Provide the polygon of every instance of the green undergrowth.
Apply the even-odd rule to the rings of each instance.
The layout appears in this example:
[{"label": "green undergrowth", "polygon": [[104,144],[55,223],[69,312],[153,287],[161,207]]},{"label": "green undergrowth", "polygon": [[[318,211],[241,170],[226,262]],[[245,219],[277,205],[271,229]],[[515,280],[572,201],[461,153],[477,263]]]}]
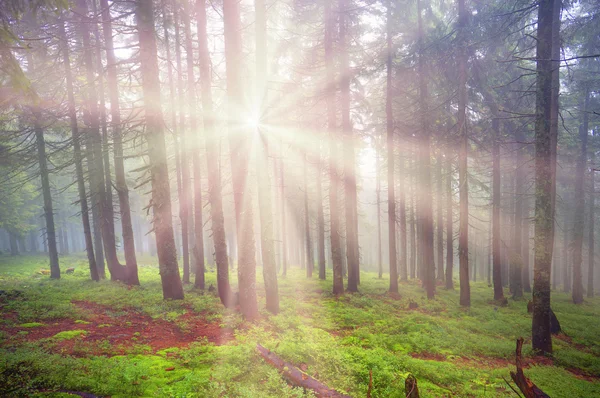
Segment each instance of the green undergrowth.
[{"label": "green undergrowth", "polygon": [[[403,397],[404,381],[409,373],[415,374],[423,397],[488,397],[515,396],[504,380],[510,380],[509,371],[514,369],[515,340],[522,335],[526,340],[524,355],[530,357],[531,318],[526,309],[527,300],[509,301],[506,307],[498,307],[491,302],[492,290],[485,282],[471,283],[472,307],[466,310],[458,305],[458,292],[438,288],[436,299],[428,301],[418,281],[400,282],[400,298],[387,295],[388,279],[377,279],[376,273],[361,273],[360,293],[334,297],[331,293],[331,274],[327,281],[307,280],[301,270],[293,268],[280,281],[281,314],[274,316],[261,309],[261,320],[246,324],[236,312],[223,309],[215,295],[200,292],[186,285],[186,299],[181,301],[163,301],[155,259],[140,259],[140,287],[130,288],[110,281],[92,282],[88,280],[83,256],[62,258],[62,268],[75,267],[77,272],[54,282],[36,272],[48,266],[42,257],[0,258],[0,289],[23,291],[17,298],[1,303],[3,312],[17,315],[3,318],[0,336],[0,396],[49,396],[39,390],[61,390],[83,391],[111,397],[157,396],[166,397],[311,397],[310,393],[289,387],[274,368],[266,364],[255,351],[256,343],[261,344],[330,386],[356,397],[366,397],[370,370],[373,376],[372,397]],[[36,331],[55,319],[72,319],[79,328],[90,327],[94,314],[87,311],[80,301],[103,305],[107,314],[115,317],[115,324],[126,322],[130,310],[172,323],[191,333],[182,316],[188,312],[201,313],[210,321],[234,330],[235,338],[220,347],[201,340],[182,349],[175,347],[157,351],[133,338],[128,356],[56,353],[47,340],[25,342],[14,338],[10,331],[28,329],[23,324],[37,322]],[[554,366],[539,365],[526,368],[526,374],[551,397],[583,397],[600,396],[600,382],[587,380],[574,374],[600,375],[600,300],[595,297],[576,307],[565,293],[553,293],[553,307],[568,338],[554,340]],[[110,338],[91,343],[110,352]],[[264,309],[264,289],[258,282],[259,307]],[[216,286],[215,272],[206,273],[207,285]],[[56,334],[82,338],[82,329]],[[418,309],[408,310],[410,300],[418,304]]]}]

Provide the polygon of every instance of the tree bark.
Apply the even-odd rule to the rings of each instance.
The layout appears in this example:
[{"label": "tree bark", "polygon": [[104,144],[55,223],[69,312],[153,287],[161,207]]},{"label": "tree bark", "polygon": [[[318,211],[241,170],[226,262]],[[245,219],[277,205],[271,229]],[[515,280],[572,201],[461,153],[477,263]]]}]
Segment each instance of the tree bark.
[{"label": "tree bark", "polygon": [[392,3],[390,0],[387,5],[386,20],[386,40],[387,48],[386,71],[386,120],[387,164],[388,204],[388,223],[389,233],[388,237],[389,255],[389,268],[390,278],[389,293],[398,293],[398,276],[397,265],[396,236],[396,209],[394,169],[394,162],[395,156],[394,151],[395,147],[394,136],[393,113],[392,102],[393,90],[392,83],[393,75],[392,64],[393,60],[392,37]]},{"label": "tree bark", "polygon": [[356,179],[354,141],[350,116],[350,88],[349,43],[347,33],[349,22],[347,0],[339,0],[339,37],[340,49],[339,53],[342,129],[344,138],[343,143],[344,196],[345,200],[346,235],[346,254],[348,269],[348,282],[347,291],[357,293],[359,281],[359,255],[357,221],[357,202]]},{"label": "tree bark", "polygon": [[154,226],[163,294],[163,299],[183,299],[184,294],[177,262],[177,254],[173,232],[169,176],[163,127],[164,123],[160,102],[160,87],[155,30],[154,29],[154,12],[151,0],[139,0],[136,7],[136,16],[140,48],[140,59],[146,128],[145,135],[148,146],[148,153],[152,185],[152,203],[154,220]]},{"label": "tree bark", "polygon": [[587,297],[591,298],[594,297],[594,278],[595,256],[595,231],[594,227],[595,221],[595,181],[594,158],[593,150],[590,161],[591,166],[590,169],[589,198],[589,225],[588,248],[588,270],[587,293]]},{"label": "tree bark", "polygon": [[554,237],[554,201],[555,169],[552,163],[555,163],[556,140],[552,136],[550,126],[553,122],[551,117],[552,91],[552,65],[553,29],[559,29],[559,24],[553,23],[553,16],[557,11],[554,5],[560,11],[560,0],[541,0],[538,9],[537,52],[536,50],[537,69],[535,137],[536,159],[536,200],[535,223],[535,253],[533,299],[532,344],[534,350],[543,353],[552,353],[552,343],[550,329],[550,279],[553,243]]},{"label": "tree bark", "polygon": [[454,289],[453,278],[454,249],[453,244],[454,235],[453,228],[453,200],[452,177],[453,173],[452,166],[452,161],[450,156],[448,156],[446,166],[446,259],[445,282],[445,288],[449,290]]},{"label": "tree bark", "polygon": [[113,143],[113,157],[115,172],[115,186],[119,200],[119,204],[125,261],[126,271],[126,282],[130,285],[139,285],[139,281],[137,263],[129,197],[129,193],[125,175],[123,145],[123,137],[118,88],[117,79],[117,61],[114,52],[113,33],[109,6],[107,0],[100,0],[102,12],[102,27],[106,51],[108,92],[110,104],[111,118],[111,124]]},{"label": "tree bark", "polygon": [[336,91],[334,71],[335,65],[333,44],[335,40],[335,33],[337,29],[336,22],[336,16],[331,7],[331,2],[325,2],[325,10],[324,15],[325,21],[325,31],[324,46],[326,62],[326,69],[327,95],[326,99],[327,115],[327,128],[329,132],[329,177],[330,181],[329,190],[330,226],[330,242],[332,257],[333,279],[333,295],[343,294],[344,290],[343,281],[343,273],[342,252],[340,234],[339,201],[338,197],[339,191],[339,176],[337,168],[338,159],[337,142],[339,138],[336,123],[335,95]]},{"label": "tree bark", "polygon": [[[253,215],[250,186],[246,184],[248,173],[249,136],[243,123],[239,118],[234,117],[228,122],[234,202],[236,217],[236,227],[238,246],[238,277],[240,309],[244,317],[249,320],[258,317],[258,311],[255,287],[255,277],[256,269]],[[248,112],[244,99],[241,71],[243,64],[243,55],[239,4],[237,0],[225,0],[223,4],[223,11],[225,35],[225,53],[228,106],[237,114]]]},{"label": "tree bark", "polygon": [[89,25],[93,22],[88,15],[87,4],[85,0],[78,0],[77,5],[83,49],[83,57],[86,74],[87,89],[86,94],[86,107],[88,111],[89,125],[88,133],[90,137],[88,141],[89,148],[88,155],[93,154],[93,165],[90,171],[90,182],[95,188],[92,192],[97,195],[96,204],[98,208],[102,241],[107,264],[112,280],[125,280],[125,270],[119,262],[117,257],[113,217],[109,204],[104,181],[104,170],[102,148],[102,141],[100,133],[98,99],[94,83],[95,79],[92,53],[91,49]]},{"label": "tree bark", "polygon": [[[268,135],[264,134],[259,123],[258,130],[258,138],[256,160],[259,211],[261,230],[261,251],[263,263],[263,277],[265,285],[266,301],[266,309],[273,314],[277,314],[279,310],[279,304],[277,274],[273,230],[273,218],[271,200],[272,187],[270,182],[268,157],[269,153]],[[257,95],[260,106],[259,114],[261,118],[268,110],[264,108],[268,104],[267,75],[267,12],[265,0],[255,0],[256,53]]]},{"label": "tree bark", "polygon": [[575,304],[579,304],[583,302],[583,291],[582,274],[583,252],[584,229],[585,207],[585,194],[584,189],[587,164],[589,117],[588,111],[589,103],[589,89],[585,88],[583,91],[583,98],[579,106],[580,109],[581,123],[579,127],[579,137],[581,148],[576,167],[575,186],[575,209],[573,227],[572,246],[573,257],[573,278],[572,299]]},{"label": "tree bark", "polygon": [[468,18],[465,0],[458,0],[458,21],[459,49],[458,72],[459,76],[458,99],[458,128],[460,140],[459,153],[459,202],[460,200],[459,250],[460,305],[470,307],[469,263],[469,252],[468,229],[469,225],[468,196],[468,177],[467,173],[468,153],[468,138],[466,113],[467,99],[467,36],[467,28]]},{"label": "tree bark", "polygon": [[419,166],[420,183],[418,188],[420,193],[418,203],[418,221],[420,226],[419,243],[421,246],[419,263],[422,264],[423,284],[429,299],[435,298],[435,287],[434,239],[432,201],[431,198],[431,181],[430,168],[431,164],[430,155],[430,131],[428,103],[428,93],[425,70],[423,21],[421,0],[417,0],[418,24],[418,45],[419,49],[417,62],[419,86],[419,102],[421,130],[419,137]]},{"label": "tree bark", "polygon": [[523,199],[525,195],[524,191],[525,187],[525,177],[524,172],[525,162],[523,154],[524,151],[523,144],[525,137],[521,129],[517,128],[514,135],[516,143],[515,187],[514,205],[515,211],[514,215],[513,250],[513,255],[515,260],[512,265],[512,289],[513,299],[519,299],[523,297],[523,285],[522,281],[523,267],[522,244],[523,209]]}]

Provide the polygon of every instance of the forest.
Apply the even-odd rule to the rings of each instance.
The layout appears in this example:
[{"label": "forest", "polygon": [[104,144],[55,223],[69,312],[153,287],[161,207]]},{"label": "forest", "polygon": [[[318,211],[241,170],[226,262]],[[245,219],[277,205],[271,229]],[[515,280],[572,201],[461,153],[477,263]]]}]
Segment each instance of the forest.
[{"label": "forest", "polygon": [[485,397],[600,397],[600,279],[596,200],[600,153],[600,1],[586,0],[0,0],[0,396],[13,397]]}]

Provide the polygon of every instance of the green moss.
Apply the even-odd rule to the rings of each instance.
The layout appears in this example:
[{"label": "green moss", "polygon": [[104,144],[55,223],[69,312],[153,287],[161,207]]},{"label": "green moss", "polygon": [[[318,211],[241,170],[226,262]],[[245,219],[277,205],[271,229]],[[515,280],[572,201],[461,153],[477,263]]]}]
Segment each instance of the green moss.
[{"label": "green moss", "polygon": [[72,330],[70,331],[63,331],[58,333],[51,337],[52,340],[62,341],[63,340],[68,340],[87,335],[88,332],[84,330]]},{"label": "green moss", "polygon": [[45,324],[44,323],[36,322],[31,322],[27,323],[24,323],[19,325],[19,327],[26,328],[33,328],[45,326]]},{"label": "green moss", "polygon": [[[261,278],[257,278],[257,290],[262,316],[260,321],[248,325],[236,311],[224,309],[216,296],[200,294],[187,285],[185,300],[163,301],[156,259],[139,257],[141,287],[127,288],[109,281],[91,282],[84,273],[74,275],[67,280],[49,281],[42,279],[31,282],[30,275],[38,269],[40,257],[7,258],[0,273],[0,289],[22,289],[26,299],[8,302],[2,310],[19,313],[19,322],[33,322],[53,318],[70,318],[78,324],[93,320],[95,315],[70,301],[90,301],[107,307],[106,314],[115,317],[113,325],[137,327],[127,315],[136,312],[171,322],[182,331],[195,333],[195,323],[183,316],[187,311],[235,331],[234,341],[217,347],[204,339],[181,348],[168,348],[157,352],[141,338],[140,329],[131,329],[134,337],[118,348],[109,340],[77,339],[72,352],[79,357],[48,353],[59,345],[51,340],[23,343],[10,340],[14,348],[0,350],[0,397],[14,387],[26,395],[29,387],[47,387],[89,392],[102,396],[127,397],[145,396],[168,397],[174,396],[287,398],[310,397],[310,393],[290,387],[273,367],[265,363],[254,349],[258,342],[328,385],[355,397],[366,397],[370,370],[373,375],[372,398],[403,397],[404,380],[410,372],[417,377],[422,396],[508,397],[514,395],[503,379],[510,379],[516,338],[531,336],[531,318],[526,309],[526,301],[510,301],[505,308],[491,304],[492,290],[484,283],[471,283],[472,307],[465,310],[458,305],[458,292],[439,289],[435,300],[427,300],[418,281],[401,282],[400,287],[401,299],[387,297],[388,279],[378,279],[375,273],[361,272],[360,293],[334,297],[331,293],[331,273],[329,269],[326,282],[307,278],[301,270],[291,267],[285,279],[280,279],[281,313],[274,316],[263,310],[265,302]],[[591,299],[575,307],[566,293],[552,292],[553,308],[571,341],[554,339],[555,366],[533,366],[526,369],[526,374],[551,396],[600,396],[600,383],[582,380],[566,369],[577,368],[590,374],[600,374],[600,298]],[[83,269],[84,258],[68,257],[63,260]],[[60,332],[57,336],[74,338],[83,335],[81,331]],[[216,274],[208,271],[206,284],[216,286]],[[526,340],[524,356],[531,356],[530,343]],[[419,305],[414,311],[407,308],[410,299]],[[107,357],[122,350],[129,355]]]}]

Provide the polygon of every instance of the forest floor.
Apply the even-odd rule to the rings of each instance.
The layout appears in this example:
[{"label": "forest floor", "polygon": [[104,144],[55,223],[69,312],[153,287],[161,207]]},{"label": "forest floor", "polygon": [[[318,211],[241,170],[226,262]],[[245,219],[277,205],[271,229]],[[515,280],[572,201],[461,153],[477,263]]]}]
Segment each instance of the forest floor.
[{"label": "forest floor", "polygon": [[[331,293],[331,275],[328,269],[327,281],[309,280],[296,267],[280,280],[281,313],[275,317],[262,310],[259,321],[246,323],[236,311],[223,309],[216,296],[187,287],[184,301],[163,301],[156,260],[148,258],[140,259],[140,287],[131,287],[108,281],[90,282],[84,258],[75,256],[61,258],[63,278],[55,282],[39,272],[48,266],[46,257],[0,257],[0,396],[68,397],[73,395],[53,392],[63,390],[84,392],[113,397],[311,397],[310,393],[288,386],[276,369],[266,364],[254,349],[258,342],[329,386],[355,397],[366,397],[371,369],[373,376],[372,397],[404,397],[404,380],[410,372],[417,378],[422,397],[485,397],[516,396],[507,384],[514,366],[516,338],[525,337],[525,374],[551,397],[600,397],[600,298],[589,299],[575,307],[566,293],[552,293],[553,308],[566,335],[554,337],[554,358],[533,357],[530,350],[531,318],[527,311],[527,299],[509,302],[507,307],[498,307],[491,301],[492,289],[484,282],[472,283],[472,308],[463,310],[458,304],[458,290],[448,292],[439,285],[436,299],[428,301],[417,281],[400,284],[400,297],[387,296],[388,279],[378,279],[376,273],[361,272],[360,293],[334,297]],[[259,307],[264,309],[264,289],[258,282]],[[207,285],[215,285],[215,270],[208,270]],[[75,267],[74,274],[63,274],[67,267]],[[418,308],[409,310],[409,301],[416,301]]]}]

